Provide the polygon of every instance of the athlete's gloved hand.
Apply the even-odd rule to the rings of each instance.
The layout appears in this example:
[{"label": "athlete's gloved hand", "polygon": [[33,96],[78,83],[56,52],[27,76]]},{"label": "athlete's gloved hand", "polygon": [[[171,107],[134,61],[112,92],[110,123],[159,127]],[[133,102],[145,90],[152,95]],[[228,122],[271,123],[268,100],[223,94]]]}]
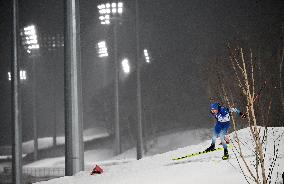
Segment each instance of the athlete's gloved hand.
[{"label": "athlete's gloved hand", "polygon": [[241,117],[242,118],[246,118],[248,116],[244,113],[240,112],[239,114]]}]

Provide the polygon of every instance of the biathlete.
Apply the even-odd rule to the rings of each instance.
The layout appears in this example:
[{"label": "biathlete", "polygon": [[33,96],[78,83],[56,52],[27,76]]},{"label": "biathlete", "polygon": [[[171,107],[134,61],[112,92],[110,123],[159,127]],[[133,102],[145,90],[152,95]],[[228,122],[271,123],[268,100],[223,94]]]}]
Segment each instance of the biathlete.
[{"label": "biathlete", "polygon": [[212,138],[212,142],[210,146],[205,151],[207,152],[215,150],[215,146],[216,138],[219,136],[221,140],[222,145],[224,149],[224,156],[221,158],[224,160],[228,159],[229,157],[227,146],[227,144],[225,140],[225,136],[226,136],[230,127],[230,113],[234,112],[238,114],[239,114],[240,117],[245,118],[246,118],[246,114],[241,112],[239,109],[235,108],[229,108],[221,106],[219,103],[212,103],[211,106],[211,114],[215,117],[217,121],[215,125]]}]

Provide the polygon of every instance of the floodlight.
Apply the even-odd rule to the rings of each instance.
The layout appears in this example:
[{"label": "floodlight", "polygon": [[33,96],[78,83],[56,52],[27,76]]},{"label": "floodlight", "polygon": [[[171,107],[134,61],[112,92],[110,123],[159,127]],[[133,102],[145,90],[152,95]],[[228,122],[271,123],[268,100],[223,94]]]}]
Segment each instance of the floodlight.
[{"label": "floodlight", "polygon": [[11,72],[8,72],[8,80],[11,81]]},{"label": "floodlight", "polygon": [[[101,4],[97,6],[100,15],[99,19],[101,22],[101,24],[110,24],[111,16],[116,16],[116,14],[122,14],[123,12],[123,4],[122,2],[118,2],[118,3],[113,2],[111,3]],[[104,16],[105,16],[105,18],[101,17]],[[109,20],[106,20],[107,19]]]},{"label": "floodlight", "polygon": [[123,3],[121,2],[118,3],[118,8],[123,8]]},{"label": "floodlight", "polygon": [[36,44],[39,42],[37,40],[30,40],[25,43],[29,44],[27,45]]},{"label": "floodlight", "polygon": [[120,14],[122,14],[123,13],[123,9],[122,8],[118,8],[117,12]]},{"label": "floodlight", "polygon": [[27,78],[26,71],[24,70],[20,70],[20,80],[26,80]]},{"label": "floodlight", "polygon": [[148,63],[150,63],[150,57],[147,49],[144,49],[143,53],[144,52],[145,61]]},{"label": "floodlight", "polygon": [[[27,78],[27,74],[25,70],[20,70],[20,80],[26,80]],[[12,75],[11,77],[11,72],[8,72],[8,80],[11,81]]]},{"label": "floodlight", "polygon": [[147,56],[148,56],[148,52],[147,49],[144,49],[144,55]]},{"label": "floodlight", "polygon": [[31,50],[35,49],[39,49],[38,38],[35,26],[33,25],[29,25],[31,26],[27,26],[23,28],[23,32],[20,34],[23,36],[23,40],[24,48],[25,46],[27,52],[30,53],[31,53]]},{"label": "floodlight", "polygon": [[117,12],[120,14],[124,13],[123,12],[123,3],[121,2],[119,2],[117,8],[118,6]]},{"label": "floodlight", "polygon": [[102,14],[106,14],[106,9],[102,9],[100,13]]},{"label": "floodlight", "polygon": [[123,59],[122,64],[122,68],[125,74],[126,72],[126,74],[130,73],[130,67],[128,59]]},{"label": "floodlight", "polygon": [[108,52],[107,48],[106,43],[105,41],[102,41],[97,44],[98,52],[99,57],[107,57],[108,56]]}]

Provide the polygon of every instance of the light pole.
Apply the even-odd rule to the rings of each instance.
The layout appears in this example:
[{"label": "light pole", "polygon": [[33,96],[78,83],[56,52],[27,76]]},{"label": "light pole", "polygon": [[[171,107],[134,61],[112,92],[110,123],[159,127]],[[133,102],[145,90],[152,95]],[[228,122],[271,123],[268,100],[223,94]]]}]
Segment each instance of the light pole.
[{"label": "light pole", "polygon": [[12,180],[14,184],[18,184],[22,183],[22,128],[20,120],[21,119],[19,111],[19,106],[20,106],[18,85],[19,83],[18,75],[19,57],[18,51],[19,35],[19,7],[18,0],[13,0],[13,28],[12,26],[13,32],[12,43],[13,45],[12,50],[11,75],[11,84],[12,82],[11,89],[12,93],[11,98],[11,104],[12,126]]},{"label": "light pole", "polygon": [[84,157],[83,130],[82,91],[81,63],[80,50],[80,25],[79,0],[64,0],[64,7],[65,11],[64,14],[65,18],[64,23],[65,27],[64,38],[64,95],[65,117],[65,175],[70,176],[84,169]]},{"label": "light pole", "polygon": [[142,107],[141,92],[141,88],[140,69],[140,48],[139,29],[139,7],[138,0],[136,0],[135,7],[135,22],[136,40],[136,74],[137,74],[136,78],[137,82],[136,81],[137,87],[137,120],[138,118],[137,127],[137,160],[141,159],[143,155],[143,138],[142,131],[143,133],[142,126]]},{"label": "light pole", "polygon": [[31,55],[32,63],[32,70],[33,78],[32,76],[33,81],[32,83],[33,101],[32,99],[33,105],[33,126],[34,146],[34,160],[37,160],[38,158],[38,136],[37,123],[36,100],[36,65],[34,57],[33,52],[39,49],[38,38],[37,31],[35,25],[31,25],[24,27],[22,32],[21,33],[22,39],[22,43],[27,53]]},{"label": "light pole", "polygon": [[[139,30],[139,23],[138,0],[136,0],[136,50],[136,69],[137,75],[136,79],[137,87],[137,116],[138,121],[137,130],[137,160],[141,159],[143,155],[143,132],[142,113],[142,103],[141,84],[141,75],[140,68],[142,65],[140,57],[140,49]],[[146,63],[150,63],[151,58],[147,49],[144,49],[143,51],[144,59]]]},{"label": "light pole", "polygon": [[[19,77],[21,82],[23,82],[27,80],[27,74],[26,70],[20,70],[19,73]],[[20,95],[21,100],[21,104],[19,108],[21,113],[22,111],[23,113],[23,105],[24,103],[23,98],[24,100],[23,95],[23,87],[19,85]],[[11,77],[11,72],[8,72],[8,80],[11,81],[12,75]]]},{"label": "light pole", "polygon": [[[142,104],[141,85],[141,75],[140,71],[141,63],[140,46],[139,27],[139,5],[138,0],[136,0],[135,3],[135,19],[136,25],[135,23],[136,37],[136,70],[137,78],[136,76],[137,90],[137,117],[138,121],[137,126],[137,160],[141,159],[143,155],[143,137],[142,114]],[[150,57],[147,49],[144,49],[143,51],[146,63],[150,63]]]},{"label": "light pole", "polygon": [[112,20],[113,22],[114,43],[114,57],[115,73],[115,77],[114,81],[115,85],[115,124],[114,128],[115,138],[115,144],[114,142],[115,148],[115,153],[116,155],[120,153],[121,153],[120,133],[119,112],[119,72],[118,59],[117,38],[117,31],[118,17],[122,15],[123,11],[123,3],[121,2],[115,2],[111,3],[107,3],[99,5],[98,4],[98,8],[100,16],[99,18],[101,22],[101,24],[107,25],[111,23]]}]

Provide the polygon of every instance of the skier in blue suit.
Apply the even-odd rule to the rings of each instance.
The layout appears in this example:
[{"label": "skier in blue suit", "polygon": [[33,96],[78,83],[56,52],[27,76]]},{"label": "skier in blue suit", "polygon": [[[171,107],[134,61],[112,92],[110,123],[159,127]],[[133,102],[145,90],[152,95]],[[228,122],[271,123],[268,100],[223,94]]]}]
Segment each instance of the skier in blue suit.
[{"label": "skier in blue suit", "polygon": [[242,113],[241,111],[236,108],[227,108],[222,106],[218,103],[212,103],[211,106],[211,114],[215,117],[217,121],[213,132],[212,141],[211,145],[205,151],[207,152],[215,150],[215,146],[216,138],[219,136],[221,140],[224,150],[224,156],[221,158],[224,159],[224,160],[229,158],[229,156],[227,146],[225,139],[225,135],[227,134],[228,130],[230,127],[230,113],[233,112],[237,113],[238,114],[243,118],[246,118],[246,114]]}]

